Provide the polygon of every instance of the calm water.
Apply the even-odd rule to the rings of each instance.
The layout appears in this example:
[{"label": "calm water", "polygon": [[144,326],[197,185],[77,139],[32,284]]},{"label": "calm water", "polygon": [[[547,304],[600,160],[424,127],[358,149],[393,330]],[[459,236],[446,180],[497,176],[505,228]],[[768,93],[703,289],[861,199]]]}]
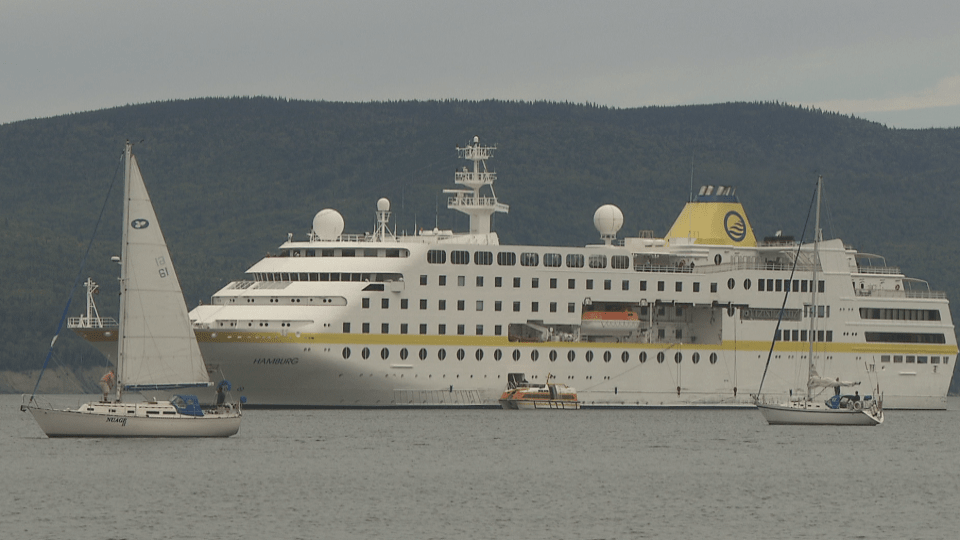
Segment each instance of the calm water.
[{"label": "calm water", "polygon": [[482,539],[505,538],[956,538],[960,525],[960,402],[952,398],[948,412],[888,412],[885,424],[878,428],[768,427],[757,411],[530,411],[470,410],[247,411],[239,437],[223,440],[55,440],[45,438],[29,414],[18,411],[20,396],[0,395],[0,538],[158,539],[197,538],[343,538]]}]

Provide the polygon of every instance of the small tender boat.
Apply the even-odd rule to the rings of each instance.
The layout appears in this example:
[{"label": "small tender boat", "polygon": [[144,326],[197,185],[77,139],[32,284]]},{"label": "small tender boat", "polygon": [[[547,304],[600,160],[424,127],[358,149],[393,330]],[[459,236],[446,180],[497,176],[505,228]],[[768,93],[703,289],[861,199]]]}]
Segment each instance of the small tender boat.
[{"label": "small tender boat", "polygon": [[553,375],[547,375],[547,384],[532,384],[526,381],[523,373],[510,373],[508,377],[508,386],[498,401],[503,409],[568,409],[575,410],[581,408],[575,389],[564,384],[549,382]]}]

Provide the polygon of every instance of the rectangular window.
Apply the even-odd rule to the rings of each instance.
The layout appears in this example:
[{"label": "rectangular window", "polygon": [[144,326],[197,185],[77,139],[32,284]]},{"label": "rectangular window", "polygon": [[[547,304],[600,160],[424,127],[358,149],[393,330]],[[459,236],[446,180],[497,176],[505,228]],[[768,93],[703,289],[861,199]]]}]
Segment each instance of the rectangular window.
[{"label": "rectangular window", "polygon": [[364,309],[368,309],[370,306],[370,299],[368,298],[362,298],[362,308]]},{"label": "rectangular window", "polygon": [[463,300],[458,300],[457,303],[457,310],[460,311],[464,311],[465,309],[465,301]]},{"label": "rectangular window", "polygon": [[572,289],[571,290],[575,289],[575,285],[576,281],[574,278],[570,278],[569,280],[568,278],[568,289]]},{"label": "rectangular window", "polygon": [[774,284],[773,286],[774,280],[772,279],[767,279],[766,282],[766,289],[769,293],[774,291]]},{"label": "rectangular window", "polygon": [[658,330],[658,339],[665,339],[665,329],[661,328],[659,329]]},{"label": "rectangular window", "polygon": [[804,280],[800,282],[801,288],[801,292],[804,293],[808,292],[809,282],[810,281]]},{"label": "rectangular window", "polygon": [[419,327],[419,333],[422,335],[426,335],[427,331],[427,325],[425,324],[420,324]]},{"label": "rectangular window", "polygon": [[682,339],[682,329],[677,328],[675,332],[675,338],[679,340],[680,339]]},{"label": "rectangular window", "polygon": [[420,275],[420,285],[422,286],[426,286],[428,281],[427,275]]},{"label": "rectangular window", "polygon": [[458,286],[462,287],[465,286],[465,276],[458,276],[457,278]]},{"label": "rectangular window", "polygon": [[629,280],[622,280],[621,285],[621,289],[624,291],[628,291],[629,289]]},{"label": "rectangular window", "polygon": [[783,280],[779,279],[778,279],[776,280],[775,281],[775,291],[777,292],[781,292],[782,290],[782,284]]},{"label": "rectangular window", "polygon": [[828,342],[832,342],[833,340],[833,332],[829,330],[827,331],[826,332],[826,341]]},{"label": "rectangular window", "polygon": [[913,355],[907,355],[906,358],[906,363],[915,363],[916,357]]},{"label": "rectangular window", "polygon": [[444,324],[439,324],[438,327],[438,334],[441,335],[445,335],[446,331],[446,325]]},{"label": "rectangular window", "polygon": [[763,292],[765,292],[765,280],[759,278],[758,283],[758,291]]},{"label": "rectangular window", "polygon": [[476,311],[483,311],[483,301],[481,300],[477,300],[476,303]]},{"label": "rectangular window", "polygon": [[798,341],[799,339],[799,334],[798,330],[792,330],[792,341]]},{"label": "rectangular window", "polygon": [[367,334],[370,332],[370,323],[366,322],[362,323],[362,333]]},{"label": "rectangular window", "polygon": [[658,281],[657,288],[658,291],[661,292],[665,291],[665,282],[663,281]]},{"label": "rectangular window", "polygon": [[400,306],[402,310],[404,310],[408,309],[408,299],[404,298],[405,299],[401,299],[401,304]]},{"label": "rectangular window", "polygon": [[639,286],[639,290],[642,291],[646,291],[647,289],[647,284],[646,280],[642,280],[644,281],[640,281]]},{"label": "rectangular window", "polygon": [[531,305],[531,311],[534,312],[538,312],[539,307],[539,303],[537,302],[532,302]]},{"label": "rectangular window", "polygon": [[457,334],[460,335],[464,335],[465,333],[465,325],[463,324],[458,324],[457,327]]},{"label": "rectangular window", "polygon": [[494,304],[495,311],[500,312],[502,309],[502,301],[495,301],[495,306]]},{"label": "rectangular window", "polygon": [[513,280],[513,287],[515,288],[519,288],[520,286],[520,279],[522,279],[518,277],[514,277]]},{"label": "rectangular window", "polygon": [[441,310],[445,310],[446,306],[446,301],[444,300],[439,300],[438,303],[438,309]]},{"label": "rectangular window", "polygon": [[572,302],[571,302],[569,303],[568,304],[568,313],[575,313],[576,311],[576,304]]},{"label": "rectangular window", "polygon": [[513,311],[515,312],[519,312],[520,310],[520,303],[519,301],[515,301],[514,303],[513,301]]},{"label": "rectangular window", "polygon": [[683,283],[681,282],[676,282],[675,285],[675,291],[678,292],[682,292],[683,288]]},{"label": "rectangular window", "polygon": [[479,287],[483,287],[484,281],[484,280],[483,276],[477,276],[476,279],[476,286]]},{"label": "rectangular window", "polygon": [[604,290],[611,290],[612,286],[612,284],[611,280],[607,279],[609,280],[604,280]]},{"label": "rectangular window", "polygon": [[389,307],[389,298],[382,298],[381,301],[381,308],[384,309],[388,309]]},{"label": "rectangular window", "polygon": [[389,324],[387,323],[382,323],[381,328],[381,333],[384,334],[388,334],[389,332]]},{"label": "rectangular window", "polygon": [[351,323],[347,322],[344,322],[343,325],[343,333],[350,333],[350,327]]},{"label": "rectangular window", "polygon": [[556,313],[557,311],[557,302],[550,302],[549,307],[550,312],[552,313]]},{"label": "rectangular window", "polygon": [[917,363],[920,364],[926,364],[928,361],[928,357],[926,356],[917,356]]},{"label": "rectangular window", "polygon": [[587,279],[586,282],[586,289],[588,290],[592,290],[593,288],[593,283],[594,285],[593,279]]},{"label": "rectangular window", "polygon": [[502,335],[502,326],[500,325],[495,325],[495,327],[494,334],[498,336]]},{"label": "rectangular window", "polygon": [[881,355],[881,363],[889,363],[891,359],[891,356],[889,355]]},{"label": "rectangular window", "polygon": [[428,303],[427,299],[420,299],[419,303],[421,311],[422,310],[426,310],[427,308],[427,303]]},{"label": "rectangular window", "polygon": [[549,283],[550,288],[552,289],[556,289],[557,287],[557,278],[550,278]]},{"label": "rectangular window", "polygon": [[893,363],[902,363],[903,361],[903,356],[901,355],[894,355],[893,358]]},{"label": "rectangular window", "polygon": [[938,356],[931,356],[931,360],[930,358],[932,364],[939,364],[940,362],[940,357]]},{"label": "rectangular window", "polygon": [[711,283],[710,288],[710,292],[713,293],[717,293],[718,289],[717,283]]},{"label": "rectangular window", "polygon": [[694,282],[693,285],[693,292],[696,293],[700,292],[700,283],[698,282]]},{"label": "rectangular window", "polygon": [[821,280],[821,281],[818,282],[818,293],[824,293],[825,291],[825,282]]},{"label": "rectangular window", "polygon": [[531,281],[531,287],[535,289],[539,287],[539,278],[532,278]]},{"label": "rectangular window", "polygon": [[438,276],[438,282],[439,286],[445,286],[446,284],[446,276],[444,275],[440,275],[442,276]]},{"label": "rectangular window", "polygon": [[495,287],[502,287],[502,277],[495,277]]},{"label": "rectangular window", "polygon": [[478,336],[482,336],[483,334],[483,325],[479,324],[477,325],[476,326],[476,335]]}]

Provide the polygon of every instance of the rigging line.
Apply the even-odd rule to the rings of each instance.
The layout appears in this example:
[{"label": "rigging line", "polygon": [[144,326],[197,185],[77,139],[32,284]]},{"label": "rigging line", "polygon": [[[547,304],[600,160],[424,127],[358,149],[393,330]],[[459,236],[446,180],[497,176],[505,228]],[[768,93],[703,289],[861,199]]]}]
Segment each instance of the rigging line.
[{"label": "rigging line", "polygon": [[54,346],[65,323],[73,297],[77,288],[93,243],[95,239],[114,185],[123,160],[123,154],[118,163],[109,187],[88,245],[85,251],[76,277],[67,300],[65,307],[61,315],[56,332],[51,342],[41,370],[30,398],[30,402],[33,402],[39,386],[43,374],[48,365],[53,354]]},{"label": "rigging line", "polygon": [[[779,332],[787,301],[791,287],[787,287],[784,296],[777,323],[768,354],[763,374],[757,392],[757,398],[758,400],[762,390],[762,386],[765,379],[776,342],[776,337]],[[800,240],[798,244],[793,267],[789,278],[791,283],[795,274],[800,257],[800,252],[809,222],[810,216],[816,197],[816,191],[815,189],[808,211],[803,230],[802,229]],[[820,260],[814,260],[814,264],[818,264]],[[814,282],[813,287],[818,286]],[[817,234],[815,230],[814,234]]]}]

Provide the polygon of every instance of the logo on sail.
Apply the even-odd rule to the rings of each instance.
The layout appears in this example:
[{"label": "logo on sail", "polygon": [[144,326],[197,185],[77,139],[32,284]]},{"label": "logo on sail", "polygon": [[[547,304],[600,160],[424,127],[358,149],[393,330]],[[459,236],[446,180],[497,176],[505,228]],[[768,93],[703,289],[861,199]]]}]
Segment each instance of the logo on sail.
[{"label": "logo on sail", "polygon": [[146,229],[149,225],[149,221],[145,219],[136,219],[131,222],[132,229]]},{"label": "logo on sail", "polygon": [[724,218],[724,228],[728,236],[735,242],[740,242],[744,240],[747,234],[745,219],[740,214],[735,211],[729,211]]}]

